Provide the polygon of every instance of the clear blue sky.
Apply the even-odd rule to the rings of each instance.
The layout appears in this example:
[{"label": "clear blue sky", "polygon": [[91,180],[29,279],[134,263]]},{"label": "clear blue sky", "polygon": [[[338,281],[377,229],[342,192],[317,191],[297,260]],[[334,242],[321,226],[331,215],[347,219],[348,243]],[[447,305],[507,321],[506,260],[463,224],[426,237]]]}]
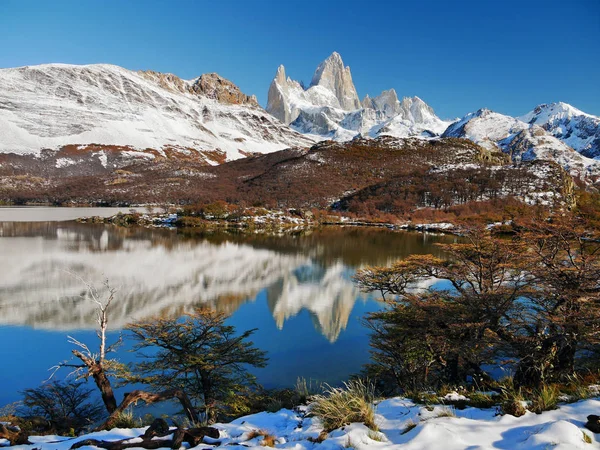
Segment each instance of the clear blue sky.
[{"label": "clear blue sky", "polygon": [[380,1],[325,0],[277,1],[136,1],[51,1],[0,0],[0,68],[53,62],[74,63],[112,63],[131,69],[149,69],[174,73],[183,78],[192,78],[206,72],[216,72],[238,84],[244,92],[257,95],[261,104],[265,104],[269,84],[279,64],[284,64],[291,78],[309,81],[316,66],[333,51],[338,51],[351,69],[359,95],[373,95],[393,86],[400,96],[418,95],[431,105],[442,118],[453,118],[482,107],[513,115],[521,115],[543,102],[565,101],[589,113],[600,115],[600,0]]}]

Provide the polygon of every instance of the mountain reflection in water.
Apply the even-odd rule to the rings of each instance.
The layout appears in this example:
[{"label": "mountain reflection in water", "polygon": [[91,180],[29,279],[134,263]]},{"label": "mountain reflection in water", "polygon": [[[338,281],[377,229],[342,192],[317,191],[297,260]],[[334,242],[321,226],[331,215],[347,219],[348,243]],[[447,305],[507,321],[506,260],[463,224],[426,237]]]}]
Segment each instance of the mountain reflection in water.
[{"label": "mountain reflection in water", "polygon": [[327,228],[298,236],[226,235],[186,235],[167,230],[131,229],[100,224],[46,223],[0,223],[0,252],[7,257],[0,259],[0,325],[20,325],[57,330],[92,329],[96,326],[94,303],[82,298],[86,288],[74,274],[100,287],[104,279],[118,289],[118,299],[111,314],[110,327],[121,330],[127,323],[154,315],[178,316],[199,306],[206,306],[231,314],[265,288],[269,308],[278,328],[283,330],[286,320],[305,310],[310,312],[316,330],[333,343],[345,328],[355,302],[361,295],[350,278],[357,268],[368,264],[388,264],[398,258],[414,253],[440,252],[432,243],[453,241],[454,237],[392,232],[383,229]]}]

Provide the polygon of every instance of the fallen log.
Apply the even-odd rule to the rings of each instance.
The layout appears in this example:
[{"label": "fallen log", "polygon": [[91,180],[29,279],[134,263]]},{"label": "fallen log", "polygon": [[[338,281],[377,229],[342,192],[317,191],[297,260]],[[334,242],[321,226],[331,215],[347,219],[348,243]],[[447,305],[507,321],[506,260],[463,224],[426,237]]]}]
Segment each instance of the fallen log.
[{"label": "fallen log", "polygon": [[125,442],[131,440],[131,437],[130,439],[115,441],[105,441],[93,439],[88,439],[80,441],[72,445],[70,448],[72,450],[87,446],[93,446],[108,450],[120,450],[130,448],[141,448],[148,449],[171,448],[172,443],[172,439],[158,440],[144,440],[141,442]]},{"label": "fallen log", "polygon": [[189,429],[178,428],[173,431],[173,437],[170,439],[153,439],[153,433],[146,434],[139,436],[143,441],[130,442],[134,438],[130,438],[114,441],[106,441],[94,439],[88,439],[77,442],[70,447],[70,450],[74,450],[86,446],[93,446],[108,450],[121,450],[129,448],[142,448],[152,450],[163,448],[179,449],[184,442],[188,443],[191,447],[195,447],[202,443],[204,437],[206,436],[217,439],[220,435],[219,431],[215,428],[211,427],[198,427]]},{"label": "fallen log", "polygon": [[30,437],[25,431],[21,430],[17,427],[13,427],[5,425],[0,423],[0,439],[8,439],[10,446],[17,445],[32,445],[28,438]]}]

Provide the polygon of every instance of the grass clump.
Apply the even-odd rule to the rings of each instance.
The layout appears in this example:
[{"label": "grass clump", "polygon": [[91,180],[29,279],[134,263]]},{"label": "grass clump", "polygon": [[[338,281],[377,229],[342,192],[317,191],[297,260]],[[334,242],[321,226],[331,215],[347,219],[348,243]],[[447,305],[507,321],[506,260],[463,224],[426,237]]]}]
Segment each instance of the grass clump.
[{"label": "grass clump", "polygon": [[566,383],[558,385],[560,392],[566,395],[568,402],[575,402],[595,396],[597,394],[594,389],[590,388],[598,381],[597,375],[593,373],[589,373],[584,375],[580,375],[576,374],[569,377]]},{"label": "grass clump", "polygon": [[121,428],[128,429],[138,427],[139,423],[134,416],[133,411],[127,410],[118,414],[116,418],[113,422],[113,428]]},{"label": "grass clump", "polygon": [[583,437],[583,441],[588,444],[592,444],[592,438],[586,433],[582,431]]},{"label": "grass clump", "polygon": [[544,385],[539,389],[534,391],[532,395],[531,405],[529,409],[536,414],[540,414],[545,411],[553,410],[557,408],[560,393],[557,387],[553,385]]},{"label": "grass clump", "polygon": [[523,416],[527,410],[525,406],[526,403],[521,388],[516,388],[511,381],[501,387],[501,397],[500,410],[502,414],[508,414],[517,417]]},{"label": "grass clump", "polygon": [[495,398],[496,396],[485,393],[475,391],[469,394],[468,395],[469,401],[468,406],[482,409],[493,408],[499,401]]},{"label": "grass clump", "polygon": [[436,412],[435,416],[436,418],[449,417],[457,417],[454,408],[451,406],[443,406]]},{"label": "grass clump", "polygon": [[319,418],[322,422],[325,430],[330,431],[355,422],[361,422],[374,431],[378,431],[375,421],[375,414],[373,406],[374,394],[374,389],[371,384],[362,380],[354,380],[344,383],[344,388],[335,388],[328,386],[323,394],[313,396],[310,406],[310,410],[311,414]]},{"label": "grass clump", "polygon": [[379,431],[369,430],[367,436],[372,440],[378,442],[385,442],[386,440],[385,435]]},{"label": "grass clump", "polygon": [[321,390],[312,379],[308,381],[303,377],[298,377],[295,386],[294,390],[297,397],[298,404],[307,404],[310,400],[312,396],[316,394]]}]

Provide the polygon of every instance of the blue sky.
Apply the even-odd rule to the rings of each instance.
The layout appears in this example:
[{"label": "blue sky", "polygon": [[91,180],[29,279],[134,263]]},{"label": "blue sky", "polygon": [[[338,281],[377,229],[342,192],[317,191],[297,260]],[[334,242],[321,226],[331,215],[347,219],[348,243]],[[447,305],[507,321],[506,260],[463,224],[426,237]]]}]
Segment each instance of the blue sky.
[{"label": "blue sky", "polygon": [[269,84],[279,64],[284,64],[290,77],[309,82],[315,67],[333,51],[338,51],[351,69],[359,95],[376,95],[384,89],[394,87],[400,96],[418,95],[431,105],[442,118],[453,118],[482,107],[513,115],[521,115],[543,102],[565,101],[589,113],[600,115],[600,0],[458,1],[341,1],[245,1],[241,0],[201,1],[54,1],[0,0],[0,68],[53,62],[74,63],[112,63],[131,69],[149,69],[174,73],[184,78],[192,78],[207,72],[216,72],[238,84],[244,92],[257,95],[261,104],[265,104]]}]

